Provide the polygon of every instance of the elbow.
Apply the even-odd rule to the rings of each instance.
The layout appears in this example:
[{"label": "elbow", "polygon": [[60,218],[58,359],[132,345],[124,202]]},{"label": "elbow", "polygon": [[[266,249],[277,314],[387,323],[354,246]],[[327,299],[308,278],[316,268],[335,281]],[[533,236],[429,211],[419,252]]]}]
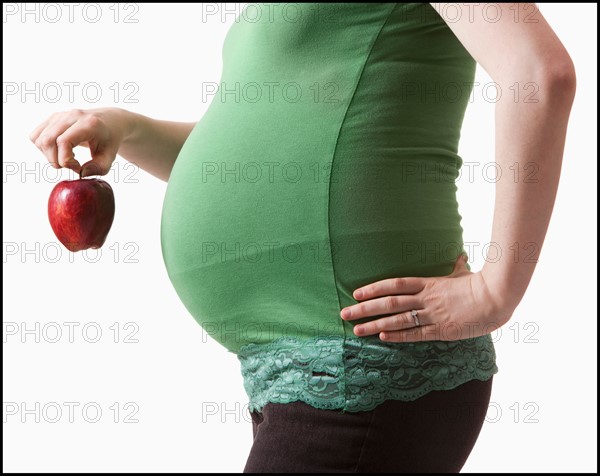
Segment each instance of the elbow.
[{"label": "elbow", "polygon": [[568,53],[564,52],[563,54],[557,55],[545,61],[537,68],[540,88],[548,92],[553,99],[562,102],[572,103],[575,95],[576,87],[576,74],[574,65]]},{"label": "elbow", "polygon": [[492,77],[497,77],[500,84],[512,87],[519,85],[530,88],[533,83],[536,92],[532,96],[533,102],[546,104],[550,107],[563,107],[570,108],[574,99],[576,88],[576,74],[574,65],[570,56],[563,47],[544,57],[540,54],[534,55],[524,55],[515,57],[512,63],[506,65],[496,76],[492,73]]}]

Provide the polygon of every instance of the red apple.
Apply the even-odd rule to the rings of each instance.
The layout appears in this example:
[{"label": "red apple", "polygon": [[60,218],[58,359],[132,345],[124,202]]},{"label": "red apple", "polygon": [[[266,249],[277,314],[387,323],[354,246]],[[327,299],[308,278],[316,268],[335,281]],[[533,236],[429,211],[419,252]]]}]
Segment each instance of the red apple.
[{"label": "red apple", "polygon": [[68,250],[75,252],[90,248],[100,248],[104,243],[113,221],[115,210],[115,203],[113,191],[110,185],[102,179],[79,179],[59,182],[51,192],[48,204],[48,214],[51,226],[57,238]]}]

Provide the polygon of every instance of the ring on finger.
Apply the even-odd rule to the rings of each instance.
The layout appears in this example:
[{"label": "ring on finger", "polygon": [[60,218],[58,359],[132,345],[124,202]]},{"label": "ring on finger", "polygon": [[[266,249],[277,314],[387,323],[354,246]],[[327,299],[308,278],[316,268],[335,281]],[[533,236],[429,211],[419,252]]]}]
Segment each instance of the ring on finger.
[{"label": "ring on finger", "polygon": [[411,317],[413,318],[415,325],[415,327],[420,327],[420,322],[418,316],[418,311],[416,310],[411,310]]}]

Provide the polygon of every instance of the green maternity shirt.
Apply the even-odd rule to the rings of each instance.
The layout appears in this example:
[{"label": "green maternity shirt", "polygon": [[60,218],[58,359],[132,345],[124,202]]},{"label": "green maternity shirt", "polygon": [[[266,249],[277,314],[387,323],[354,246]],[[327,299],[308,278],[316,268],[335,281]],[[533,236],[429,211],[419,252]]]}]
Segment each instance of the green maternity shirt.
[{"label": "green maternity shirt", "polygon": [[385,278],[415,276],[428,277],[449,275],[463,245],[455,182],[463,161],[457,154],[461,125],[474,80],[475,62],[429,3],[297,4],[248,4],[228,32],[223,48],[223,68],[220,84],[200,84],[210,106],[185,143],[173,168],[164,202],[161,237],[164,260],[172,284],[185,306],[206,332],[239,358],[250,409],[259,411],[268,402],[284,403],[301,400],[315,407],[348,411],[370,410],[387,399],[413,400],[432,390],[451,389],[472,379],[486,380],[498,371],[491,336],[411,343],[384,343],[376,336],[356,337],[352,326],[374,318],[346,322],[340,318],[341,308],[358,303],[351,295],[356,288]]}]

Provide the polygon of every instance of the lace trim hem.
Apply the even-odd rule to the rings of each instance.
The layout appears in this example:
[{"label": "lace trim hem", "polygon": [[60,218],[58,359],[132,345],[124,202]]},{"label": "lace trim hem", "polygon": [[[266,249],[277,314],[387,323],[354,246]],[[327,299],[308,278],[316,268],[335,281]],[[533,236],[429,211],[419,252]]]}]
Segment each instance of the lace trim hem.
[{"label": "lace trim hem", "polygon": [[300,339],[292,337],[281,337],[267,344],[245,344],[236,355],[240,361],[245,390],[249,397],[249,410],[260,412],[267,403],[290,403],[298,400],[320,409],[339,409],[350,412],[369,411],[388,399],[409,401],[414,400],[433,390],[449,390],[474,379],[487,380],[498,371],[493,343],[489,335],[455,341],[432,341],[412,343],[384,343],[375,336],[361,338],[334,336],[321,336],[309,339]]}]

